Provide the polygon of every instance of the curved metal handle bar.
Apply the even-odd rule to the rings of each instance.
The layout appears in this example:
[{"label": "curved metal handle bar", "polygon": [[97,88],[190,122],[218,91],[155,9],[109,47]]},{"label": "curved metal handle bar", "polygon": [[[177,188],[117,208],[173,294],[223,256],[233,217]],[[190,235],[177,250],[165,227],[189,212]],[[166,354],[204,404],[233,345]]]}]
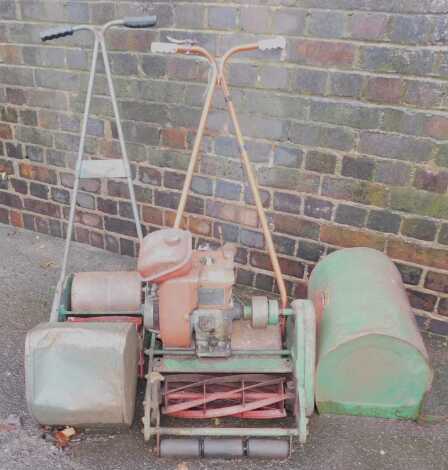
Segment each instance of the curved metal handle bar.
[{"label": "curved metal handle bar", "polygon": [[234,47],[228,50],[222,57],[220,61],[220,69],[219,67],[220,77],[221,77],[223,73],[224,67],[227,61],[234,55],[238,53],[245,52],[254,51],[258,49],[260,44],[256,43],[250,43],[248,44],[242,45]]},{"label": "curved metal handle bar", "polygon": [[207,59],[211,68],[212,74],[210,80],[206,97],[193,147],[192,153],[180,199],[174,224],[174,228],[179,228],[181,224],[193,175],[198,160],[200,147],[202,141],[203,135],[213,96],[218,79],[218,68],[216,60],[206,49],[198,46],[187,46],[179,45],[176,52],[184,54],[201,56]]},{"label": "curved metal handle bar", "polygon": [[[213,73],[204,105],[191,157],[176,216],[174,227],[180,227],[193,174],[198,158],[200,146],[214,91],[217,84],[222,88],[235,131],[240,150],[241,156],[259,217],[280,294],[282,309],[287,306],[287,292],[268,222],[265,214],[254,172],[244,144],[244,139],[224,74],[224,68],[227,61],[235,54],[260,49],[260,43],[251,43],[232,48],[224,54],[219,62],[204,48],[197,46],[186,46],[180,45],[165,52],[173,52],[198,55],[206,58],[212,68]],[[267,47],[263,46],[262,50],[281,47],[284,42],[267,40]],[[159,48],[159,52],[163,52],[163,48]]]},{"label": "curved metal handle bar", "polygon": [[[227,61],[234,55],[241,52],[253,51],[260,48],[260,43],[252,43],[232,48],[223,55],[219,65],[219,84],[223,91],[225,99],[235,130],[236,135],[250,188],[253,196],[257,212],[265,239],[272,266],[279,290],[281,299],[281,305],[283,309],[287,307],[287,293],[285,284],[272,236],[263,206],[255,174],[244,144],[244,139],[234,105],[232,101],[229,89],[224,73],[224,68]],[[276,42],[272,42],[272,45],[278,47]]]}]

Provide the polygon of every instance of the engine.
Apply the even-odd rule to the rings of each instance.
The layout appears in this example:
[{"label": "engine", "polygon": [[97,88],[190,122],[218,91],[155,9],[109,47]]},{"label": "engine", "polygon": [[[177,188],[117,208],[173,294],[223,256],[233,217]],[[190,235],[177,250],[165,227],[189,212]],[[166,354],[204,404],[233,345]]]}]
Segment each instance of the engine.
[{"label": "engine", "polygon": [[242,306],[233,300],[232,291],[235,282],[234,265],[235,247],[228,243],[214,250],[207,246],[192,250],[191,233],[176,229],[166,229],[155,232],[144,238],[138,262],[138,273],[148,284],[144,312],[146,326],[160,331],[160,337],[165,348],[195,348],[197,355],[201,357],[224,357],[231,355],[232,321],[242,317]]}]

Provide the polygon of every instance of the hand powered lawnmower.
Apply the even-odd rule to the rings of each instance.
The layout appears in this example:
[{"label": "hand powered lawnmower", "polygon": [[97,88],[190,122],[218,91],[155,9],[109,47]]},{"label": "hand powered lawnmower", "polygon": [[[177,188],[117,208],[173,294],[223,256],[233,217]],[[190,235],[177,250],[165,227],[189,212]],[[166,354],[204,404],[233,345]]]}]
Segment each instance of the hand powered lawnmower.
[{"label": "hand powered lawnmower", "polygon": [[[27,402],[32,415],[40,424],[81,426],[131,425],[134,415],[137,377],[146,377],[143,424],[144,440],[153,440],[160,456],[221,456],[286,457],[290,454],[292,436],[297,436],[302,444],[307,438],[307,417],[314,411],[314,373],[316,328],[313,308],[311,302],[296,300],[288,309],[285,285],[251,165],[224,74],[225,61],[238,52],[284,48],[285,39],[279,38],[232,48],[218,61],[202,48],[191,44],[153,43],[152,52],[192,54],[207,58],[211,71],[205,102],[173,228],[160,229],[143,238],[103,34],[111,26],[145,27],[155,25],[155,17],[115,20],[101,27],[84,26],[58,29],[43,34],[43,40],[65,36],[84,29],[94,32],[95,41],[69,216],[66,243],[60,279],[57,285],[49,323],[39,324],[27,334],[25,355]],[[245,171],[248,178],[280,293],[280,300],[255,295],[249,305],[244,305],[233,295],[235,246],[227,243],[215,249],[205,245],[192,250],[192,234],[180,228],[184,209],[215,87],[223,90],[240,148]],[[72,237],[79,178],[127,178],[140,247],[136,272],[86,272],[66,275],[69,248]],[[87,160],[82,157],[99,44],[102,50],[123,158],[116,160]],[[170,423],[181,417],[183,426],[164,425],[165,416]],[[185,420],[200,420],[200,427],[185,426]],[[246,427],[247,420],[256,420],[256,426]],[[293,424],[285,425],[282,419],[289,417]],[[222,425],[229,417],[232,425]]]}]

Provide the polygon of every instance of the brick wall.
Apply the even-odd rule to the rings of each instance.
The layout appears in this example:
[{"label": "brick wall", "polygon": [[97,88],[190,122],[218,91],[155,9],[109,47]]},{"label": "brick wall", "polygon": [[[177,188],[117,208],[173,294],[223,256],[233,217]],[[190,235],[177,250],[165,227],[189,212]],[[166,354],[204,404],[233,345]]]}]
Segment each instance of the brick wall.
[{"label": "brick wall", "polygon": [[[139,208],[145,228],[149,231],[172,223],[199,116],[208,71],[199,60],[188,57],[150,55],[151,40],[191,37],[218,55],[230,46],[274,34],[287,37],[287,55],[253,53],[234,60],[230,67],[230,81],[251,156],[256,167],[264,202],[275,231],[275,239],[291,297],[306,296],[306,280],[318,258],[339,247],[368,246],[384,251],[397,262],[422,327],[448,334],[448,253],[448,51],[448,0],[255,0],[243,2],[173,1],[67,1],[1,0],[0,5],[0,172],[7,172],[10,180],[0,183],[0,222],[62,237],[65,229],[90,53],[89,36],[84,34],[42,45],[38,33],[58,23],[100,23],[112,18],[155,11],[159,17],[158,29],[147,31],[114,30],[109,36],[112,66],[133,168]],[[198,240],[216,241],[220,237],[238,243],[238,282],[269,291],[276,291],[249,192],[243,180],[235,142],[221,96],[217,98],[210,116],[201,163],[194,180],[185,223]],[[135,255],[135,232],[124,182],[86,180],[78,201],[76,240],[112,251]],[[89,126],[86,153],[110,158],[120,154],[104,77],[100,68]]]}]

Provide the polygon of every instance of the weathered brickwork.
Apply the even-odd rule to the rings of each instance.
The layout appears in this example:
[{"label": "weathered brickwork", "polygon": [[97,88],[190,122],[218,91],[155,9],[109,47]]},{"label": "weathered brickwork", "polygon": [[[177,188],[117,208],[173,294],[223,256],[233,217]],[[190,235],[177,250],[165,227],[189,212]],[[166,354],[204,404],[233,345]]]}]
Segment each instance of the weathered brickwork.
[{"label": "weathered brickwork", "polygon": [[[286,53],[254,53],[235,58],[228,68],[233,97],[261,187],[290,296],[305,297],[307,279],[319,258],[340,247],[367,246],[384,251],[397,263],[422,327],[448,335],[448,267],[448,19],[448,0],[288,0],[216,1],[76,0],[1,0],[0,11],[0,173],[8,176],[0,181],[0,222],[60,237],[64,236],[91,51],[91,38],[85,33],[45,44],[39,41],[39,32],[60,23],[102,23],[113,18],[155,12],[160,20],[156,30],[112,30],[107,38],[142,223],[146,231],[172,225],[199,118],[208,71],[201,60],[191,57],[151,55],[150,42],[170,37],[193,38],[217,55],[234,45],[280,34],[287,39]],[[238,243],[238,283],[273,292],[277,291],[262,234],[238,156],[238,148],[220,95],[214,101],[183,224],[194,233],[195,243],[229,241]],[[122,181],[83,180],[78,201],[75,239],[110,251],[136,256],[137,248],[127,187]],[[121,155],[103,67],[99,66],[86,143],[87,156],[111,158]]]}]

